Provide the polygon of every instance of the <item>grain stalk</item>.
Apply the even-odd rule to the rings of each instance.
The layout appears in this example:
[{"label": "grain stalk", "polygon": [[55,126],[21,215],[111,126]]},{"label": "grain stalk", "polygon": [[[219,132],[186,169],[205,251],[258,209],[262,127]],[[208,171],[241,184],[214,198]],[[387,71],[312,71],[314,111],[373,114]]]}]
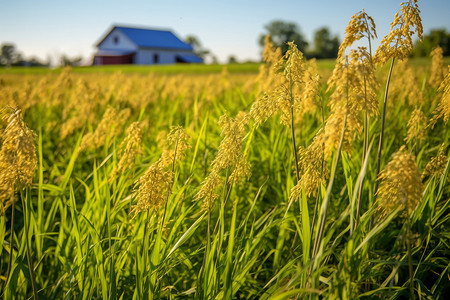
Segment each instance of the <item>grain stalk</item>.
[{"label": "grain stalk", "polygon": [[[388,94],[391,75],[395,60],[395,58],[392,58],[387,80],[384,98],[381,129],[378,148],[377,157],[376,174],[376,178],[374,192],[374,197],[372,205],[375,205],[377,197],[377,195],[379,184],[379,176],[381,164],[381,155],[383,146],[384,130],[385,125],[386,107]],[[370,219],[369,231],[373,228],[374,220],[374,216],[372,215]]]}]

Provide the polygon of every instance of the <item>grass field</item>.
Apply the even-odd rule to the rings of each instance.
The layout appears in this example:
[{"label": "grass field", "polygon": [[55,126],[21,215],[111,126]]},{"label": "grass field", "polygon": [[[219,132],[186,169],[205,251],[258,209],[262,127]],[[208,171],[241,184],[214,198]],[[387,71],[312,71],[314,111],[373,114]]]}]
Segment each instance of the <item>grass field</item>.
[{"label": "grass field", "polygon": [[285,58],[267,43],[264,62],[260,64],[84,67],[59,69],[18,68],[0,69],[0,103],[2,110],[0,165],[0,298],[81,299],[392,299],[444,299],[450,292],[450,257],[449,118],[449,58],[415,59],[402,63],[396,60],[389,74],[390,61],[373,68],[371,59],[351,56],[337,61],[304,61],[293,44]]}]

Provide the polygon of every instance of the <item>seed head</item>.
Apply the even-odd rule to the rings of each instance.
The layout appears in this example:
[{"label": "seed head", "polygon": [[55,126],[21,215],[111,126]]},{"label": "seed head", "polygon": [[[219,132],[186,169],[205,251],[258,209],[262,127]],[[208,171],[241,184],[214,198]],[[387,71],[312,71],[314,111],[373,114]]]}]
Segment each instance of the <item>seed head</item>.
[{"label": "seed head", "polygon": [[118,174],[122,173],[126,170],[132,169],[134,165],[137,156],[143,153],[142,144],[142,134],[140,124],[139,122],[134,122],[127,128],[126,133],[126,137],[122,142],[119,147],[119,152],[120,160],[118,164],[116,169],[113,170],[112,178],[115,178]]},{"label": "seed head", "polygon": [[442,144],[438,152],[437,156],[433,157],[430,161],[426,166],[424,171],[422,175],[422,179],[427,177],[429,176],[433,176],[437,178],[440,178],[444,172],[447,164],[448,162],[448,158],[444,153],[444,144]]},{"label": "seed head", "polygon": [[445,71],[444,63],[443,58],[443,49],[439,46],[432,50],[431,54],[432,58],[431,73],[429,81],[429,84],[433,87],[438,87],[444,79]]},{"label": "seed head", "polygon": [[408,130],[407,135],[408,136],[404,139],[406,143],[414,143],[425,140],[426,136],[426,126],[428,119],[419,107],[416,107],[411,116],[407,124]]},{"label": "seed head", "polygon": [[[417,0],[409,0],[411,1],[401,3],[402,9],[396,13],[394,20],[391,24],[391,29],[389,34],[383,38],[380,45],[376,51],[374,58],[375,63],[384,63],[391,58],[396,58],[400,60],[406,59],[413,48],[413,43],[412,36],[415,32],[422,41],[423,30],[422,23],[420,16],[420,11],[418,7]],[[410,28],[414,28],[414,31]]]},{"label": "seed head", "polygon": [[210,173],[203,182],[200,191],[196,194],[195,199],[204,201],[203,209],[210,210],[218,196],[214,191],[221,185],[220,172],[225,169],[230,169],[234,168],[229,178],[229,182],[234,182],[246,177],[250,177],[250,165],[245,159],[242,149],[243,141],[247,126],[250,117],[248,113],[244,112],[239,112],[235,119],[227,116],[227,114],[220,117],[219,124],[222,130],[221,134],[223,138],[219,146],[218,152],[212,163],[212,169]]},{"label": "seed head", "polygon": [[345,54],[345,50],[349,47],[355,42],[365,37],[369,39],[373,39],[377,37],[375,23],[373,19],[363,10],[359,12],[352,16],[350,21],[348,25],[345,30],[345,36],[344,40],[340,46],[338,54],[338,59],[344,58]]},{"label": "seed head", "polygon": [[121,132],[123,123],[127,120],[131,112],[129,109],[124,109],[118,113],[116,109],[112,107],[109,107],[104,114],[102,119],[94,132],[90,132],[83,136],[80,147],[79,152],[89,148],[92,149],[98,149],[104,145],[108,137],[113,137],[117,135]]},{"label": "seed head", "polygon": [[303,81],[304,69],[304,64],[303,55],[294,43],[290,41],[287,53],[274,65],[276,71],[273,76],[278,79],[273,80],[274,85],[263,92],[263,96],[253,103],[250,114],[255,121],[257,126],[266,121],[269,117],[278,112],[281,112],[281,122],[289,127],[291,123],[291,108],[300,106],[296,103],[301,101],[301,93]]},{"label": "seed head", "polygon": [[385,167],[379,176],[380,181],[380,187],[377,193],[378,211],[382,217],[387,215],[400,206],[405,217],[409,217],[422,199],[423,187],[420,172],[415,160],[415,156],[407,152],[404,146],[394,154],[390,162]]},{"label": "seed head", "polygon": [[447,72],[447,73],[438,90],[440,92],[441,96],[440,102],[435,110],[433,114],[434,114],[433,118],[430,120],[430,124],[428,126],[434,127],[434,126],[439,118],[443,117],[443,119],[445,124],[445,126],[450,118],[450,65]]},{"label": "seed head", "polygon": [[168,189],[171,185],[173,179],[173,175],[171,171],[166,170],[159,159],[150,166],[144,174],[136,181],[133,194],[138,199],[137,205],[133,206],[131,213],[135,215],[143,211],[150,210],[156,210],[164,205],[167,198]]},{"label": "seed head", "polygon": [[299,149],[299,160],[298,164],[299,168],[300,179],[295,187],[291,191],[291,198],[299,199],[301,190],[305,192],[308,198],[311,194],[315,196],[321,184],[326,184],[326,180],[329,174],[329,170],[325,161],[325,154],[324,135],[321,130],[314,138],[312,143],[307,148],[301,147]]},{"label": "seed head", "polygon": [[181,126],[175,126],[171,128],[171,129],[165,141],[164,150],[162,155],[161,160],[164,166],[168,166],[172,164],[174,160],[179,161],[184,155],[186,151],[191,148],[190,144],[188,142],[190,138]]},{"label": "seed head", "polygon": [[33,176],[37,168],[37,160],[35,140],[36,136],[34,132],[30,130],[25,122],[23,121],[21,109],[17,108],[10,113],[3,116],[2,119],[6,126],[0,137],[2,141],[0,153],[0,199],[5,208],[8,204],[5,201],[10,199],[14,191],[22,189],[31,185]]}]

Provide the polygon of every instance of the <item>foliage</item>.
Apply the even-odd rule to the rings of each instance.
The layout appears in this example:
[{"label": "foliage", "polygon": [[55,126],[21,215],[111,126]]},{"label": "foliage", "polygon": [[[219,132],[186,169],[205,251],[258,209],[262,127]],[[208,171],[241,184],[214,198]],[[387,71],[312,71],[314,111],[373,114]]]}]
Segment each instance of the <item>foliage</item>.
[{"label": "foliage", "polygon": [[423,37],[423,42],[417,41],[415,43],[414,48],[411,55],[417,57],[430,56],[433,49],[439,46],[443,49],[443,56],[450,56],[450,33],[447,32],[446,29],[434,29],[430,30],[429,34],[425,34]]},{"label": "foliage", "polygon": [[273,43],[276,47],[281,49],[283,56],[288,50],[288,42],[295,42],[295,43],[300,51],[305,52],[308,43],[304,37],[298,25],[294,23],[290,22],[286,22],[281,20],[276,20],[264,26],[266,33],[262,34],[259,39],[259,43],[262,47],[264,44],[264,40],[266,35],[270,35]]},{"label": "foliage", "polygon": [[338,53],[340,43],[337,36],[332,37],[330,31],[327,27],[323,27],[314,32],[314,49],[310,52],[308,56],[313,57],[320,59],[327,58],[336,58]]}]

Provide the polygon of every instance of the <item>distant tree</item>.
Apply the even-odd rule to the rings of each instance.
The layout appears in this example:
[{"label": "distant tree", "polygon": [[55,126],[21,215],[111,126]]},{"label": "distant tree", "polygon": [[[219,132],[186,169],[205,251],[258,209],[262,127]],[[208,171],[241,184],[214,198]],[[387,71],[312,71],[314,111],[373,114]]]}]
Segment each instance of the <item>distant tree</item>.
[{"label": "distant tree", "polygon": [[1,48],[0,57],[0,61],[3,65],[10,66],[15,63],[18,59],[20,55],[17,51],[15,45],[8,43],[4,43],[6,44],[2,44]]},{"label": "distant tree", "polygon": [[314,33],[314,48],[313,52],[308,56],[319,58],[336,58],[340,44],[339,40],[337,36],[332,37],[328,28],[327,27],[323,27],[319,29]]},{"label": "distant tree", "polygon": [[191,45],[193,49],[194,54],[203,59],[203,61],[206,57],[206,56],[210,54],[210,51],[204,48],[203,47],[200,41],[196,36],[192,35],[188,35],[185,40],[185,42]]},{"label": "distant tree", "polygon": [[82,59],[82,57],[77,57],[71,58],[63,54],[60,58],[60,66],[78,66]]},{"label": "distant tree", "polygon": [[234,55],[230,55],[228,58],[228,63],[231,64],[236,64],[238,62],[236,57]]},{"label": "distant tree", "polygon": [[280,47],[283,55],[285,54],[288,49],[287,43],[294,41],[300,51],[304,52],[308,44],[303,35],[298,25],[294,23],[287,22],[279,20],[275,20],[268,24],[264,27],[267,32],[261,35],[259,39],[259,44],[264,48],[264,40],[266,35],[270,34],[272,41],[275,47]]},{"label": "distant tree", "polygon": [[213,64],[219,64],[218,58],[213,54],[210,54],[211,62]]},{"label": "distant tree", "polygon": [[450,56],[450,33],[447,33],[445,29],[435,29],[430,31],[430,33],[423,36],[423,42],[417,41],[415,43],[414,48],[411,55],[416,57],[425,56],[429,56],[432,50],[438,46],[440,46],[443,50],[443,56]]}]

